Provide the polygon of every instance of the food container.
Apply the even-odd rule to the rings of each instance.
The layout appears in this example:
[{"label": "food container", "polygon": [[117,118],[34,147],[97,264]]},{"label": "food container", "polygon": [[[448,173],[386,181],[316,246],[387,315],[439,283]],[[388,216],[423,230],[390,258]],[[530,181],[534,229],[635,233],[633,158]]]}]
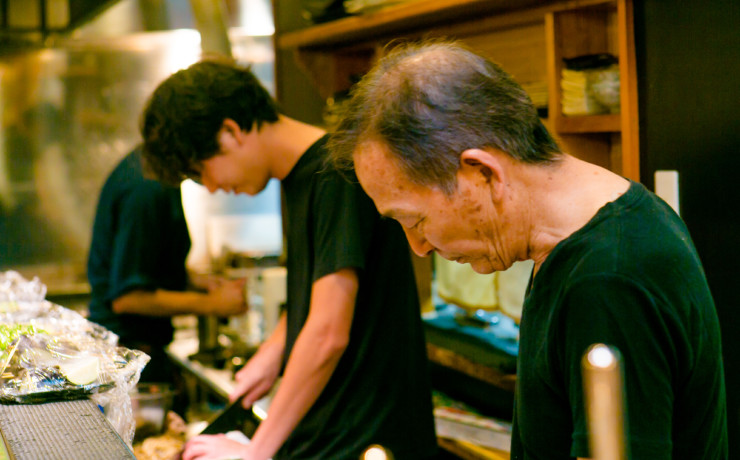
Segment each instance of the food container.
[{"label": "food container", "polygon": [[136,425],[133,443],[139,442],[145,438],[158,435],[164,431],[167,412],[171,409],[174,396],[174,391],[171,385],[163,383],[139,383],[134,391],[130,392],[133,415]]},{"label": "food container", "polygon": [[593,54],[564,59],[564,66],[561,79],[562,105],[563,115],[584,115],[620,112],[620,72],[617,57],[610,54]]}]

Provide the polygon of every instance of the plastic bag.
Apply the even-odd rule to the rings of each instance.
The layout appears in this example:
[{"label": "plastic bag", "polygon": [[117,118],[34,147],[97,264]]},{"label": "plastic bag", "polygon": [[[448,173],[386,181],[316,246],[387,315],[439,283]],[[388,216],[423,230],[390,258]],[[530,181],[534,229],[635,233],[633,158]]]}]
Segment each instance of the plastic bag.
[{"label": "plastic bag", "polygon": [[0,401],[6,403],[37,403],[55,400],[88,397],[101,407],[110,423],[130,446],[133,439],[135,426],[129,393],[137,384],[142,370],[150,358],[143,352],[117,346],[118,338],[114,333],[86,319],[78,313],[29,294],[45,295],[46,287],[39,288],[37,279],[25,283],[20,275],[5,273],[0,274]]},{"label": "plastic bag", "polygon": [[22,275],[15,271],[8,271],[4,272],[0,272],[0,311],[5,311],[5,307],[10,308],[17,301],[41,301],[45,299],[47,289],[45,285],[40,281],[38,277],[34,277],[31,281],[26,280]]}]

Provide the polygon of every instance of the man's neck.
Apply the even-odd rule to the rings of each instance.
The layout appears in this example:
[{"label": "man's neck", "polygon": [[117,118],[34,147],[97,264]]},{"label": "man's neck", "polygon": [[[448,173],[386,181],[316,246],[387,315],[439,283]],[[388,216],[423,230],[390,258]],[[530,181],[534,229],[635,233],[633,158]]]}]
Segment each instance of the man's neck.
[{"label": "man's neck", "polygon": [[270,152],[272,176],[280,180],[284,179],[290,172],[308,148],[326,133],[323,129],[281,115],[277,123],[263,125],[260,142],[264,151]]},{"label": "man's neck", "polygon": [[548,166],[532,169],[533,173],[529,178],[532,193],[527,197],[531,220],[531,231],[529,237],[529,252],[538,267],[557,244],[587,224],[603,206],[621,196],[629,187],[629,181],[601,167],[582,161],[567,155],[563,161],[552,169]]}]

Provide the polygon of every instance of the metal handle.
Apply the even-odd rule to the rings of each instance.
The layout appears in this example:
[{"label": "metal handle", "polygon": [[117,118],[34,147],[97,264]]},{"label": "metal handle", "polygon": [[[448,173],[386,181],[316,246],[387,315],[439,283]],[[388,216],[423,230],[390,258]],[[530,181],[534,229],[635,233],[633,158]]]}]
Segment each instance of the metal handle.
[{"label": "metal handle", "polygon": [[394,460],[391,452],[387,449],[382,446],[378,445],[372,445],[365,449],[360,457],[360,460]]},{"label": "metal handle", "polygon": [[593,344],[585,353],[582,360],[583,382],[589,432],[589,443],[592,460],[626,460],[625,431],[624,418],[625,408],[623,396],[623,378],[621,360],[621,355],[616,348],[602,344]]}]

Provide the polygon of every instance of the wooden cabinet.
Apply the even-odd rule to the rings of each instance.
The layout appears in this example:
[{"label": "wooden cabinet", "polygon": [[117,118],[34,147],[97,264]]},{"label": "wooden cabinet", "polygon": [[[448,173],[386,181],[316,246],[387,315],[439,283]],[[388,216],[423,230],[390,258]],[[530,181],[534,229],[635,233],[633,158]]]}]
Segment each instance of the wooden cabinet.
[{"label": "wooden cabinet", "polygon": [[[566,150],[580,157],[606,167],[631,179],[639,181],[639,154],[637,92],[631,0],[597,2],[566,3],[545,14],[545,26],[547,47],[548,99],[548,125],[559,137]],[[579,116],[566,116],[562,114],[560,77],[563,67],[563,58],[572,58],[579,55],[609,53],[619,57],[620,90],[620,112],[616,114]]]},{"label": "wooden cabinet", "polygon": [[[400,40],[441,37],[458,39],[491,58],[511,74],[529,92],[538,108],[547,113],[546,123],[567,152],[610,169],[633,180],[639,180],[639,162],[637,94],[632,17],[632,0],[592,0],[547,2],[524,0],[515,3],[501,0],[423,0],[404,3],[364,15],[350,17],[283,34],[277,33],[276,42],[279,51],[294,50],[301,67],[309,75],[321,97],[327,99],[349,89],[354,81],[367,71],[388,44]],[[617,114],[582,116],[564,116],[561,109],[560,77],[563,59],[585,54],[607,52],[619,57],[621,87],[621,111]]]}]

